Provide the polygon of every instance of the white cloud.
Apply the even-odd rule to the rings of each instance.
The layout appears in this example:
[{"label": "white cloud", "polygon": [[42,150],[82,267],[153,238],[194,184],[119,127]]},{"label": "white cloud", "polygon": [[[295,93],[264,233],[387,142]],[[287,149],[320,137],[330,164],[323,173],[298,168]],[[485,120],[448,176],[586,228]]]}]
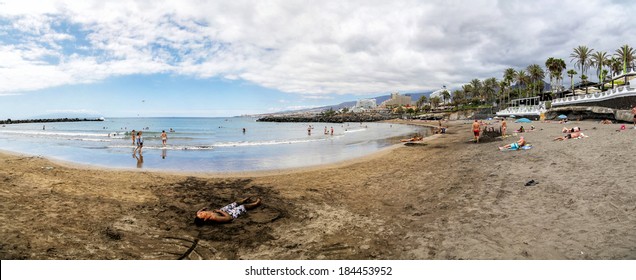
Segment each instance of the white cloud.
[{"label": "white cloud", "polygon": [[202,78],[219,77],[231,80],[242,79],[262,86],[287,92],[303,94],[305,98],[324,96],[328,94],[369,94],[396,90],[409,91],[438,88],[442,85],[456,87],[474,78],[500,77],[506,67],[522,68],[532,63],[542,65],[549,56],[564,58],[568,63],[571,49],[581,44],[611,53],[622,44],[634,45],[636,3],[604,0],[588,1],[583,6],[577,1],[375,1],[320,1],[309,4],[304,1],[50,1],[43,3],[20,0],[0,3],[0,34],[10,37],[0,48],[0,93],[22,92],[69,84],[94,83],[112,76],[136,74],[171,73]]}]

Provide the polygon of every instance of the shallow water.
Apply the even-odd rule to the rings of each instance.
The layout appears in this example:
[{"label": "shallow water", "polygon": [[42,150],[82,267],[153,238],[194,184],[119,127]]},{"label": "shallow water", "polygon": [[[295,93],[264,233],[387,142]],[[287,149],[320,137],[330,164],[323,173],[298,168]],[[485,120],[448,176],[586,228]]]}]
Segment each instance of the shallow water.
[{"label": "shallow water", "polygon": [[[420,127],[382,123],[278,123],[256,122],[255,118],[237,117],[233,118],[108,118],[102,122],[87,122],[16,124],[0,127],[0,149],[41,156],[78,163],[117,168],[136,168],[179,171],[220,172],[271,170],[333,163],[370,154],[390,145],[386,139],[420,133],[424,134],[428,131]],[[142,156],[132,154],[134,147],[129,133],[133,129],[142,130],[144,144]],[[168,131],[168,142],[166,147],[162,146],[160,135],[162,130]],[[324,134],[325,126],[334,128],[334,135]],[[310,136],[307,131],[309,125],[314,127]]]}]

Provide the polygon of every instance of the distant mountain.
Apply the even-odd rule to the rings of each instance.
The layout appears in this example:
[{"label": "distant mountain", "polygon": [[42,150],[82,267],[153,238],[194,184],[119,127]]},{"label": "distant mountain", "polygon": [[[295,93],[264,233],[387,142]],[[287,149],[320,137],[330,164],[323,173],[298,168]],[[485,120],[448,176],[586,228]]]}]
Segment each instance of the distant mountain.
[{"label": "distant mountain", "polygon": [[[325,111],[330,109],[337,110],[344,108],[349,108],[354,107],[358,100],[354,101],[349,101],[345,102],[335,105],[329,105],[320,107],[305,109],[298,110],[282,111],[274,114],[282,114],[305,113],[317,113]],[[410,93],[401,93],[401,95],[410,95],[413,102],[419,100],[422,95],[426,96],[428,98],[433,91],[428,92]],[[386,100],[390,99],[390,94],[384,95],[372,98],[370,99],[376,99],[376,103],[379,105]]]}]

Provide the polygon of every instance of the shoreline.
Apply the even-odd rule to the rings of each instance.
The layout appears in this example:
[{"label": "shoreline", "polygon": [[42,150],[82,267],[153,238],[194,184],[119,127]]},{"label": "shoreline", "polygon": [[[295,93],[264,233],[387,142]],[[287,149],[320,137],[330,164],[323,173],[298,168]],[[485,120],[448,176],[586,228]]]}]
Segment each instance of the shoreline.
[{"label": "shoreline", "polygon": [[[601,125],[590,122],[570,122],[568,126],[582,126],[589,138],[553,142],[552,137],[561,136],[562,125],[554,123],[533,123],[538,130],[524,134],[533,148],[529,150],[500,152],[497,147],[517,140],[513,135],[505,139],[491,139],[479,144],[471,143],[470,123],[449,122],[449,133],[430,136],[423,145],[398,145],[361,159],[308,169],[265,174],[237,174],[232,177],[161,172],[105,170],[60,165],[45,159],[0,153],[0,199],[3,209],[0,213],[0,256],[4,259],[176,259],[197,241],[196,248],[186,257],[190,259],[636,259],[636,191],[633,187],[636,176],[630,172],[636,130],[614,131],[620,125]],[[219,207],[244,196],[257,196],[263,199],[262,205],[228,224],[198,227],[193,224],[194,212],[203,207]],[[514,130],[520,124],[509,123],[509,130]],[[538,183],[533,186],[524,186],[530,179]]]},{"label": "shoreline", "polygon": [[[192,176],[226,178],[249,177],[257,177],[277,175],[285,175],[297,173],[308,172],[324,169],[335,168],[362,162],[379,157],[393,149],[398,148],[405,143],[396,142],[369,154],[335,162],[329,163],[287,168],[264,170],[234,171],[182,171],[166,169],[142,169],[131,167],[116,167],[96,165],[76,162],[44,156],[27,154],[27,153],[5,150],[0,148],[0,153],[22,157],[33,157],[45,159],[55,164],[69,168],[95,170],[102,171],[123,172],[156,173],[183,176]],[[388,120],[380,122],[408,125],[431,128],[435,127],[428,124],[398,120]],[[431,140],[428,138],[437,136],[435,134],[431,134],[419,142],[426,142]],[[384,140],[391,142],[388,138]]]}]

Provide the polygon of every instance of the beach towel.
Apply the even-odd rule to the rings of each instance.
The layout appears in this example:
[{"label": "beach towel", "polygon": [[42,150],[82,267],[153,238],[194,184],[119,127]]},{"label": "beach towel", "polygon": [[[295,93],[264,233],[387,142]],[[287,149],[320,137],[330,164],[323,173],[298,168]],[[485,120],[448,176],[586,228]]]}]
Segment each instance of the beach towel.
[{"label": "beach towel", "polygon": [[524,150],[528,150],[532,148],[532,145],[528,144],[525,145],[519,148],[514,145],[511,148],[507,149],[499,149],[502,151],[507,151]]}]

